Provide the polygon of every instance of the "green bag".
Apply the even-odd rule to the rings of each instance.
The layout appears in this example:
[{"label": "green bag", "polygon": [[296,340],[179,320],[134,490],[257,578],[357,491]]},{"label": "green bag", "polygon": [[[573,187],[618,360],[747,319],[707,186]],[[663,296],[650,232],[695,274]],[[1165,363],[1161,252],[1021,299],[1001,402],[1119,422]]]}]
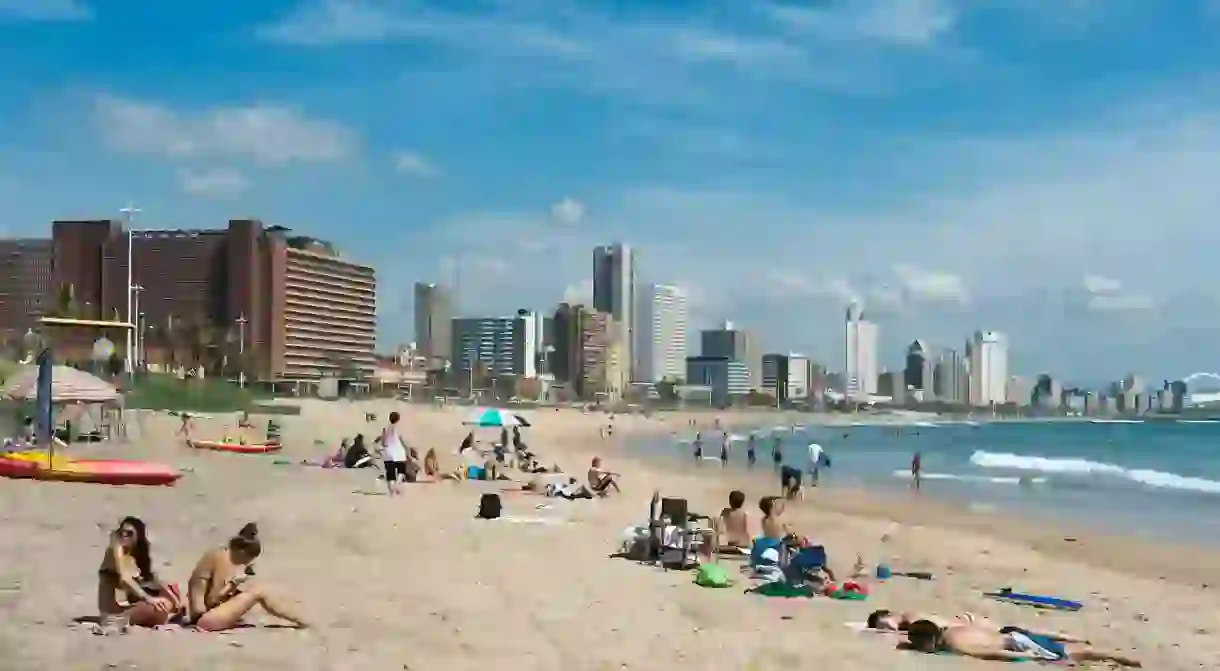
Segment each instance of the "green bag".
[{"label": "green bag", "polygon": [[694,582],[699,586],[713,588],[723,588],[730,587],[733,583],[724,567],[717,563],[701,564],[696,571]]}]

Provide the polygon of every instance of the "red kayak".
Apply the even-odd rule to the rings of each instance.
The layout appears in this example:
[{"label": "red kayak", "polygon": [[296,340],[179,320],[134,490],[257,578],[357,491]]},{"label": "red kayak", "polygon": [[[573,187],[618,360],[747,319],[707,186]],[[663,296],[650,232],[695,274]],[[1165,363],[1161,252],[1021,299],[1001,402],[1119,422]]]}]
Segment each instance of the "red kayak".
[{"label": "red kayak", "polygon": [[237,453],[254,454],[263,454],[277,452],[282,449],[282,445],[278,443],[258,444],[246,444],[218,441],[190,441],[190,445],[197,449],[202,449]]},{"label": "red kayak", "polygon": [[171,485],[182,477],[181,471],[169,465],[138,461],[77,459],[57,456],[52,466],[46,454],[25,452],[0,455],[0,473],[2,477],[51,481],[93,483],[97,484],[158,486]]}]

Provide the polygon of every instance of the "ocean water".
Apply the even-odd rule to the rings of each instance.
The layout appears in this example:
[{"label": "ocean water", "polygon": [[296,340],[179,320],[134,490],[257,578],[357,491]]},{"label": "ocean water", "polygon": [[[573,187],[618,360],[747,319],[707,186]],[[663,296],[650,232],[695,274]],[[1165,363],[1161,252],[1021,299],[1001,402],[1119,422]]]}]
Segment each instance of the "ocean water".
[{"label": "ocean water", "polygon": [[[988,510],[1120,533],[1169,538],[1220,546],[1220,421],[1154,421],[1127,423],[1095,423],[1087,422],[1002,422],[982,424],[926,422],[916,426],[780,427],[729,427],[736,439],[731,450],[732,467],[745,467],[745,434],[758,432],[758,469],[770,469],[772,437],[781,437],[784,453],[799,460],[809,442],[822,444],[834,466],[824,472],[823,486],[845,485],[897,490],[909,488],[911,455],[921,452],[924,472],[923,494]],[[649,453],[693,463],[692,435],[640,444]],[[719,432],[704,432],[705,454],[718,457],[721,443]]]}]

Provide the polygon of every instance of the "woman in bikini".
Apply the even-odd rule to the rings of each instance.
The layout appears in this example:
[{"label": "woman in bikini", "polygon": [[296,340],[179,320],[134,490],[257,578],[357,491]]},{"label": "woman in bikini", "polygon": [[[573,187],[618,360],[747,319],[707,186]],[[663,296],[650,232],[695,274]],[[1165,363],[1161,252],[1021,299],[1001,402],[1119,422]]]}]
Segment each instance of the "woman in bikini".
[{"label": "woman in bikini", "polygon": [[98,570],[98,595],[99,623],[104,634],[107,628],[117,626],[120,630],[127,625],[153,627],[165,624],[180,610],[181,604],[176,587],[162,585],[153,571],[146,525],[137,517],[125,517],[111,534],[110,541]]},{"label": "woman in bikini", "polygon": [[200,559],[191,576],[188,589],[188,621],[203,631],[224,631],[238,626],[244,616],[256,606],[261,606],[268,614],[288,622],[299,628],[308,626],[303,620],[291,612],[262,586],[247,584],[253,573],[250,564],[262,553],[256,525],[249,522],[226,546],[209,551]]}]

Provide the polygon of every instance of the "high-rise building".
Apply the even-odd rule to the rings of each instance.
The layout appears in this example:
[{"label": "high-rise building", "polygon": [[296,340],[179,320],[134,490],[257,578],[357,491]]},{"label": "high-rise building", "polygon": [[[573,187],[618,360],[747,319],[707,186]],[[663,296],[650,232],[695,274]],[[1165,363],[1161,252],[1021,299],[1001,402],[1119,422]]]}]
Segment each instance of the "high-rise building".
[{"label": "high-rise building", "polygon": [[634,378],[637,371],[638,363],[633,347],[637,339],[635,333],[637,322],[634,313],[637,305],[636,288],[636,269],[633,249],[626,244],[617,243],[596,247],[593,254],[593,309],[611,315],[620,331],[615,337],[623,343],[626,359],[630,364],[630,376]]},{"label": "high-rise building", "polygon": [[636,313],[636,329],[635,358],[639,365],[633,380],[643,382],[659,382],[663,380],[679,380],[685,378],[688,335],[688,309],[687,296],[681,288],[672,285],[652,284],[639,293],[639,302]]},{"label": "high-rise building", "polygon": [[720,329],[708,329],[701,332],[701,339],[700,357],[709,358],[724,358],[742,362],[749,373],[749,383],[752,389],[762,388],[762,363],[759,342],[750,331],[737,328],[733,322],[725,321]]},{"label": "high-rise building", "polygon": [[877,325],[869,321],[858,304],[853,302],[846,310],[845,328],[845,377],[847,398],[860,400],[877,393],[878,377],[878,330]]},{"label": "high-rise building", "polygon": [[946,348],[940,351],[933,375],[933,394],[936,399],[948,403],[964,403],[967,399],[965,391],[966,385],[966,364],[957,350]]},{"label": "high-rise building", "polygon": [[491,375],[530,378],[536,377],[536,321],[532,312],[506,317],[453,318],[451,328],[453,368],[460,371],[469,371],[473,365],[483,364]]},{"label": "high-rise building", "polygon": [[971,406],[986,406],[1005,403],[1008,399],[1007,390],[1009,378],[1007,341],[1002,334],[992,331],[977,331],[973,336],[971,345],[969,373],[970,377],[969,396]]},{"label": "high-rise building", "polygon": [[762,380],[761,387],[765,392],[773,394],[778,401],[802,400],[808,397],[813,375],[813,364],[806,355],[792,353],[788,354],[770,353],[762,356]]},{"label": "high-rise building", "polygon": [[617,324],[609,314],[601,313],[578,304],[560,303],[552,320],[553,351],[548,360],[548,369],[557,383],[567,386],[575,396],[586,400],[617,399],[626,386],[626,355],[620,342],[616,341]]},{"label": "high-rise building", "polygon": [[745,364],[741,361],[725,357],[698,356],[686,358],[686,379],[688,384],[709,387],[711,391],[711,403],[720,406],[725,406],[748,394],[752,387],[749,380],[749,373]]},{"label": "high-rise building", "polygon": [[0,241],[0,337],[19,338],[36,325],[37,319],[51,309],[58,289],[52,285],[52,242],[46,239],[9,239]]},{"label": "high-rise building", "polygon": [[915,340],[909,345],[907,350],[903,374],[906,389],[917,392],[923,392],[927,395],[934,395],[935,362],[933,353],[930,347],[921,340]]},{"label": "high-rise building", "polygon": [[[315,380],[321,377],[365,377],[375,369],[376,279],[374,268],[344,259],[330,243],[306,236],[289,236],[286,227],[266,227],[256,219],[229,220],[227,229],[193,230],[138,230],[131,235],[132,283],[140,288],[134,306],[142,333],[143,349],[150,362],[168,358],[186,333],[241,351],[249,373],[265,380]],[[126,320],[128,235],[119,221],[54,221],[52,228],[52,283],[56,290],[71,286],[78,318]]]},{"label": "high-rise building", "polygon": [[452,334],[453,304],[451,292],[446,288],[434,283],[416,282],[414,286],[414,327],[417,350],[420,356],[441,362],[452,361]]}]

